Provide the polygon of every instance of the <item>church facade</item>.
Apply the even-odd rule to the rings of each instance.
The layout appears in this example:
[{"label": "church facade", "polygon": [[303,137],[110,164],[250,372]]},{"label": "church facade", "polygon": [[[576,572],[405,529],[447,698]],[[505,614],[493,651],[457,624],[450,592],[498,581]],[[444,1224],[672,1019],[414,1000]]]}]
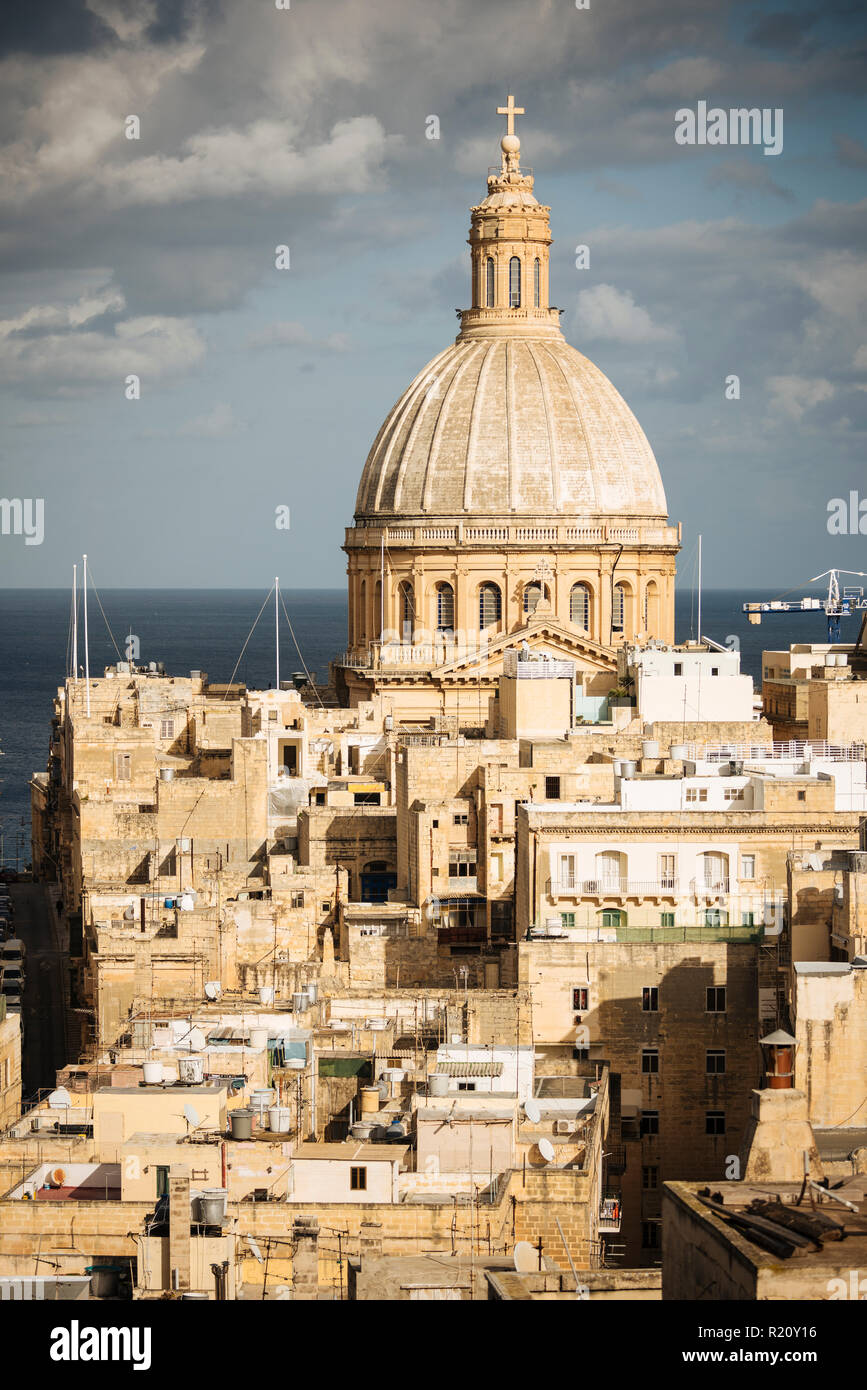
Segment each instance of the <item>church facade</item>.
[{"label": "church facade", "polygon": [[339,695],[350,705],[378,690],[395,694],[395,713],[427,715],[453,709],[463,683],[494,689],[508,648],[523,644],[574,660],[585,695],[600,697],[614,683],[617,647],[625,642],[674,639],[674,577],[681,530],[668,524],[666,499],[656,459],[637,420],[609,379],[562,336],[559,310],[549,304],[550,209],[534,197],[532,171],[522,168],[510,96],[500,166],[489,173],[487,197],[470,211],[471,307],[463,311],[456,341],[423,368],[388,414],[364,465],[352,526],[346,532],[349,598],[348,649],[336,672]]}]

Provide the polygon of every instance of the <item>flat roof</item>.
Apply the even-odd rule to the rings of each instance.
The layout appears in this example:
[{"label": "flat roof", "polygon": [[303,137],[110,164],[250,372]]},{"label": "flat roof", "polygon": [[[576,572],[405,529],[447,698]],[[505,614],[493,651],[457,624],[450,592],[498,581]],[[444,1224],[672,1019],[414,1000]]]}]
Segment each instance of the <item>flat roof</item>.
[{"label": "flat roof", "polygon": [[305,1143],[297,1146],[292,1153],[292,1159],[355,1162],[394,1162],[403,1158],[409,1150],[410,1146],[384,1142],[380,1143],[369,1143],[353,1140],[343,1142],[319,1143]]}]

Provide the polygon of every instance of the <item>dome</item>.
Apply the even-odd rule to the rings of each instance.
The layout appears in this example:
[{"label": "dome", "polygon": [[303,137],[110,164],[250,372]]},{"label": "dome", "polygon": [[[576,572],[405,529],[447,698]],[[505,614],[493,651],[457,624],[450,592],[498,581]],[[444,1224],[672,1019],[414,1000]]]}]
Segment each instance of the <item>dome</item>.
[{"label": "dome", "polygon": [[513,336],[463,336],[430,362],[416,377],[388,415],[366,460],[356,502],[356,519],[458,517],[466,513],[491,517],[627,517],[665,519],[668,509],[659,469],[648,441],[630,408],[606,376],[557,332],[555,336],[535,337],[529,324]]}]

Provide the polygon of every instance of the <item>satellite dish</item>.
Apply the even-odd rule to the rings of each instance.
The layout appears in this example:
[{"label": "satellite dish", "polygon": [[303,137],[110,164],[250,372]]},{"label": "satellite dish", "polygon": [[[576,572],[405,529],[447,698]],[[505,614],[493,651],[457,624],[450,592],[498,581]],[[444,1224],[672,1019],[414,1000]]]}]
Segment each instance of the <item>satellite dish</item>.
[{"label": "satellite dish", "polygon": [[66,1108],[70,1107],[72,1103],[71,1095],[65,1087],[58,1087],[48,1096],[48,1107],[53,1109]]},{"label": "satellite dish", "polygon": [[513,1260],[516,1271],[524,1273],[536,1272],[538,1268],[538,1255],[536,1250],[529,1241],[518,1241],[515,1246],[513,1252]]},{"label": "satellite dish", "polygon": [[549,1163],[553,1161],[555,1157],[555,1152],[554,1147],[550,1140],[546,1138],[541,1138],[538,1143],[539,1150],[544,1160]]},{"label": "satellite dish", "polygon": [[66,1185],[66,1174],[63,1168],[58,1167],[51,1172],[50,1179],[51,1185],[55,1187],[62,1187]]},{"label": "satellite dish", "polygon": [[259,1263],[263,1263],[263,1258],[260,1249],[258,1245],[251,1235],[247,1234],[246,1239],[251,1251]]},{"label": "satellite dish", "polygon": [[196,1110],[192,1105],[185,1103],[183,1107],[184,1116],[190,1126],[194,1129],[200,1124],[200,1118]]},{"label": "satellite dish", "polygon": [[206,1037],[202,1030],[193,1026],[188,1036],[188,1044],[191,1051],[200,1051],[204,1049],[206,1045]]},{"label": "satellite dish", "polygon": [[525,1102],[524,1107],[525,1116],[531,1123],[536,1124],[540,1122],[541,1118],[541,1110],[535,1099],[530,1099]]},{"label": "satellite dish", "polygon": [[204,987],[204,991],[207,998],[214,1001],[218,1000],[221,996],[222,992],[222,987],[221,982],[217,981],[206,982]]}]

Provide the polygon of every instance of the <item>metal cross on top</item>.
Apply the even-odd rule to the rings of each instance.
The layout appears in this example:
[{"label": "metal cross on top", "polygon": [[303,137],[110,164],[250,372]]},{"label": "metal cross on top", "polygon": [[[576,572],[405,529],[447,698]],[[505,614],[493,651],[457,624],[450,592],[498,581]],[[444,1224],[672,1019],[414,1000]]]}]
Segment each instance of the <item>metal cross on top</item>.
[{"label": "metal cross on top", "polygon": [[511,135],[515,134],[514,125],[514,116],[524,114],[526,109],[514,106],[514,96],[510,93],[506,106],[497,108],[497,113],[503,115],[507,115],[507,134]]}]

